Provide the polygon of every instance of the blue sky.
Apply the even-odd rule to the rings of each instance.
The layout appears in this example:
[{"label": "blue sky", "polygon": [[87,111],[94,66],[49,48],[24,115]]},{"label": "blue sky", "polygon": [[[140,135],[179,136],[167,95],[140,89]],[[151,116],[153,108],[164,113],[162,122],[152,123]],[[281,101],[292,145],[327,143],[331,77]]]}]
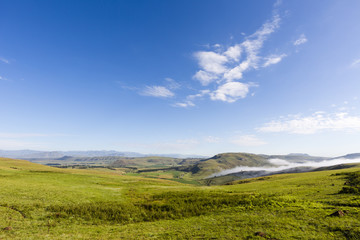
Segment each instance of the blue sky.
[{"label": "blue sky", "polygon": [[210,0],[184,1],[0,1],[0,149],[73,150],[105,150],[134,151],[144,153],[177,153],[211,155],[222,152],[247,152],[271,154],[302,152],[316,155],[333,156],[360,151],[360,29],[359,0],[280,1],[258,0],[254,1]]}]

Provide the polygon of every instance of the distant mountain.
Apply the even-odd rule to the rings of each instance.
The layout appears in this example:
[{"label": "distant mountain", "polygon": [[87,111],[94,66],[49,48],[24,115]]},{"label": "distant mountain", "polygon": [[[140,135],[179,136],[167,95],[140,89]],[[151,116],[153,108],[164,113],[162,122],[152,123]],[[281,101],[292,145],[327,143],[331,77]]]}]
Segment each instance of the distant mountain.
[{"label": "distant mountain", "polygon": [[307,154],[301,153],[290,153],[292,154],[282,155],[261,155],[268,159],[273,159],[275,158],[289,161],[290,162],[298,162],[315,161],[322,161],[330,158],[326,157],[311,156]]},{"label": "distant mountain", "polygon": [[4,157],[22,159],[58,159],[64,157],[104,157],[108,156],[117,157],[141,157],[156,156],[178,158],[204,158],[204,156],[194,155],[172,154],[144,154],[133,152],[121,152],[112,150],[92,151],[47,151],[25,150],[0,150],[0,157]]},{"label": "distant mountain", "polygon": [[41,153],[41,151],[27,150],[0,150],[0,156],[2,157],[15,158],[19,158],[30,155],[38,153]]},{"label": "distant mountain", "polygon": [[355,159],[359,158],[360,160],[360,153],[351,153],[353,154],[349,154],[342,156],[334,158],[335,159],[342,158],[351,159]]}]

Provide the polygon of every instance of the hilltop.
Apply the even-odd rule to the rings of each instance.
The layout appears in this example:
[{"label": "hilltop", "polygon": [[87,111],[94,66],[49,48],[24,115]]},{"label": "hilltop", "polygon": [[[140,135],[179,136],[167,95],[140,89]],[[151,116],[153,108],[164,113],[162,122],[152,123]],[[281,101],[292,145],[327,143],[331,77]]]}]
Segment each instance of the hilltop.
[{"label": "hilltop", "polygon": [[200,177],[205,177],[222,170],[227,169],[233,168],[239,166],[267,166],[271,165],[267,160],[267,159],[260,155],[253,154],[247,153],[224,153],[222,154],[218,154],[210,158],[201,160],[197,163],[192,166],[187,167],[183,170],[192,172],[195,176]]}]

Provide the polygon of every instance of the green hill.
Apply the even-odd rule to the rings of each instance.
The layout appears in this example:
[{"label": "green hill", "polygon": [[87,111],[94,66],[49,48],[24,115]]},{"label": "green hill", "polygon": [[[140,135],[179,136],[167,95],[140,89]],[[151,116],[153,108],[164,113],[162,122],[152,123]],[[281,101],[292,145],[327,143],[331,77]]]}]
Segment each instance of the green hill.
[{"label": "green hill", "polygon": [[360,239],[360,213],[358,209],[360,205],[360,167],[357,165],[351,168],[304,173],[275,175],[235,182],[231,185],[209,187],[189,185],[167,180],[128,176],[120,170],[100,169],[59,169],[32,163],[25,161],[0,158],[0,239],[156,239]]},{"label": "green hill", "polygon": [[230,169],[241,166],[256,167],[265,166],[274,166],[267,160],[276,158],[292,162],[320,161],[330,158],[322,157],[316,157],[305,154],[272,155],[259,154],[243,153],[222,153],[210,158],[201,160],[191,166],[184,168],[180,168],[181,170],[186,171],[192,172],[196,178],[205,178],[215,173],[225,170]]},{"label": "green hill", "polygon": [[207,159],[201,160],[196,164],[185,169],[192,172],[195,176],[199,178],[203,178],[208,176],[214,173],[219,172],[226,169],[230,169],[239,166],[247,166],[251,167],[262,166],[271,166],[266,157],[259,155],[247,153],[222,153],[224,154],[219,154]]}]

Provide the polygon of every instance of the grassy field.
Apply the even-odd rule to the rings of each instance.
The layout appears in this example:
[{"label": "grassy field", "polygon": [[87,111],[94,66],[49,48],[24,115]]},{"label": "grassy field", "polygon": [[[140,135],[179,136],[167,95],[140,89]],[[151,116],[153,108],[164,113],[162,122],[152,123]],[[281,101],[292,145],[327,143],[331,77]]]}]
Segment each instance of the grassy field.
[{"label": "grassy field", "polygon": [[[0,239],[360,239],[360,197],[359,193],[360,167],[337,170],[306,173],[277,175],[235,182],[231,185],[206,187],[186,183],[192,179],[175,171],[131,174],[121,170],[99,169],[60,169],[36,164],[25,161],[0,158]],[[339,216],[330,216],[334,213]]]}]

